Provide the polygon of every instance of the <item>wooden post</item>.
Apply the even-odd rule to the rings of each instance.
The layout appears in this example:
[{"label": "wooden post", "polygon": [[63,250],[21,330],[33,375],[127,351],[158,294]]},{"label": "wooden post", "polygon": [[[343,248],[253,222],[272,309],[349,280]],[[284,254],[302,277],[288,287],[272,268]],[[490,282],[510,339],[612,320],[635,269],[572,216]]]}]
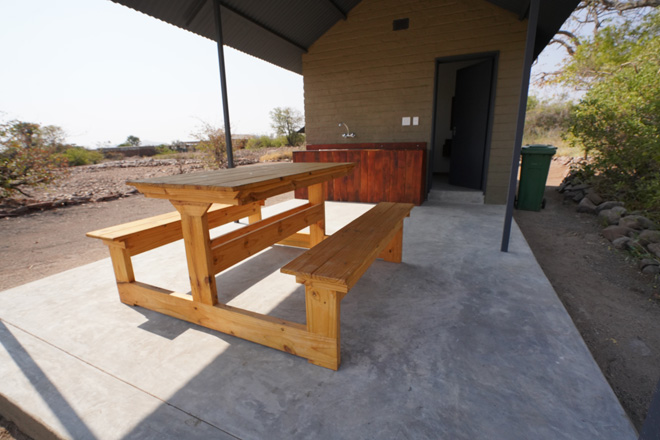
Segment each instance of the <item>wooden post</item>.
[{"label": "wooden post", "polygon": [[262,220],[262,207],[264,204],[263,200],[256,206],[256,210],[254,214],[248,216],[248,223],[251,224],[255,223]]},{"label": "wooden post", "polygon": [[182,202],[173,200],[172,203],[181,215],[181,224],[186,253],[193,300],[209,305],[217,304],[217,294],[210,241],[207,213],[211,203]]},{"label": "wooden post", "polygon": [[319,204],[323,206],[323,218],[317,223],[310,225],[310,247],[313,247],[325,239],[325,217],[324,206],[325,200],[324,183],[319,183],[309,186],[308,191],[308,198],[310,203],[314,205]]},{"label": "wooden post", "polygon": [[332,355],[334,359],[330,361],[322,361],[311,359],[308,362],[330,369],[337,370],[340,363],[340,304],[341,298],[339,294],[333,290],[321,288],[317,288],[312,285],[305,284],[306,296],[306,306],[307,328],[308,332],[335,339],[335,344]]}]

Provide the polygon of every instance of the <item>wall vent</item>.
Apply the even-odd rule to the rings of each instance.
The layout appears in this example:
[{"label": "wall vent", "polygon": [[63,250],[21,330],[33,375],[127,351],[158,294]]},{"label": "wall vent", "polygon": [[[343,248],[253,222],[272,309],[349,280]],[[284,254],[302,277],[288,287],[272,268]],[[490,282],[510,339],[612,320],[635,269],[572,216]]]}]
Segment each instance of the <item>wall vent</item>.
[{"label": "wall vent", "polygon": [[409,18],[401,18],[403,19],[399,19],[393,20],[393,31],[404,30],[409,28]]}]

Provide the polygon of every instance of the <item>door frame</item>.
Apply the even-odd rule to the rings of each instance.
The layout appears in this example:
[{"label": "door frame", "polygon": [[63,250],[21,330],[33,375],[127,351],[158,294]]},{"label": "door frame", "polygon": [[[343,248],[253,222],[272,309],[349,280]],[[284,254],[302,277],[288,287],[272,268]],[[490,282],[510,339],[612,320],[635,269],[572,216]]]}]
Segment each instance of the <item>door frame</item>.
[{"label": "door frame", "polygon": [[485,193],[487,183],[491,146],[495,104],[495,99],[497,88],[497,80],[500,51],[492,51],[435,58],[435,67],[433,91],[433,100],[430,149],[429,156],[427,162],[427,195],[432,187],[432,176],[433,172],[434,156],[436,149],[435,134],[436,136],[437,98],[437,89],[439,69],[440,64],[445,64],[457,62],[486,59],[492,59],[493,63],[491,82],[491,90],[487,122],[486,143],[483,161],[482,182],[482,192]]}]

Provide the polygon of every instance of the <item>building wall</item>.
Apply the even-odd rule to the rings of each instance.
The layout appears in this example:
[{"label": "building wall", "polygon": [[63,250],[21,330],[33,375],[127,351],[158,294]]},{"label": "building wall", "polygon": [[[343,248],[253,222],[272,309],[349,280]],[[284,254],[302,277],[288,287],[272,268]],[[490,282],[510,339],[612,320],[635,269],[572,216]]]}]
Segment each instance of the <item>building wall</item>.
[{"label": "building wall", "polygon": [[[364,0],[350,12],[347,20],[341,21],[316,42],[303,57],[306,127],[308,144],[355,142],[426,142],[431,145],[435,64],[438,58],[485,52],[499,52],[495,109],[486,193],[486,203],[505,203],[514,138],[526,33],[526,21],[520,21],[516,15],[482,0]],[[408,30],[392,31],[392,21],[409,17]],[[402,117],[419,117],[419,126],[402,126]],[[341,138],[346,129],[337,125],[344,122],[357,137],[350,139]]]}]

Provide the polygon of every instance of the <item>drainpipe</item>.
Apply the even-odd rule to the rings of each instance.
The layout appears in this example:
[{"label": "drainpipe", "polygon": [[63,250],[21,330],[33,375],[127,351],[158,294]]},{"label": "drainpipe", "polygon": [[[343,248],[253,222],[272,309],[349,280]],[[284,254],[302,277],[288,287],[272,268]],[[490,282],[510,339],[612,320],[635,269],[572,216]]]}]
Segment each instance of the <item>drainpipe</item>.
[{"label": "drainpipe", "polygon": [[232,147],[230,123],[226,79],[223,44],[223,37],[221,21],[220,0],[213,0],[217,44],[222,100],[223,108],[224,124],[227,158],[228,168],[234,168],[233,157],[233,151]]},{"label": "drainpipe", "polygon": [[523,72],[517,120],[517,125],[514,144],[514,150],[512,159],[504,225],[502,237],[501,248],[501,252],[508,252],[511,230],[518,172],[520,159],[528,93],[530,78],[532,64],[534,60],[534,50],[540,3],[540,0],[531,0],[528,17],[527,35],[526,42],[524,60]]}]

